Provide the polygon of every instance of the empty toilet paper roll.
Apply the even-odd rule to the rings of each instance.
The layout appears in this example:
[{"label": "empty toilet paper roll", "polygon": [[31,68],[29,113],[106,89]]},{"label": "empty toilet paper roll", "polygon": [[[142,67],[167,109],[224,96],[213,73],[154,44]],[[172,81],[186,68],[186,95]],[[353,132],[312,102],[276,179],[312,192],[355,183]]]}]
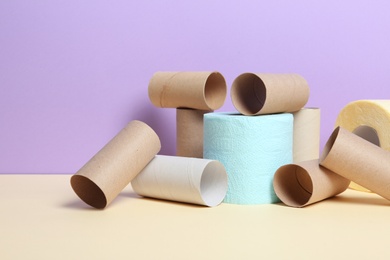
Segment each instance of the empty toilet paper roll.
[{"label": "empty toilet paper roll", "polygon": [[244,116],[240,114],[224,113],[209,113],[204,115],[204,158],[216,160],[220,161],[225,167],[228,175],[228,192],[223,202],[234,204],[261,204],[274,203],[279,201],[273,189],[272,182],[275,171],[281,166],[292,162],[293,120],[292,114],[287,113],[256,116]]},{"label": "empty toilet paper roll", "polygon": [[157,155],[142,171],[131,183],[133,188],[136,193],[142,196],[148,197],[196,204],[208,206],[215,206],[221,203],[226,194],[227,188],[227,175],[224,167],[219,161],[193,158]]},{"label": "empty toilet paper roll", "polygon": [[176,155],[178,156],[199,158],[203,158],[203,115],[212,111],[197,110],[193,109],[179,108],[176,111],[176,132],[177,136],[176,143]]},{"label": "empty toilet paper roll", "polygon": [[368,189],[389,200],[390,200],[390,191],[389,187],[390,179],[390,152],[385,150],[346,130],[341,127],[337,127],[333,132],[325,146],[320,158],[320,164],[334,172]]},{"label": "empty toilet paper roll", "polygon": [[159,138],[155,132],[147,124],[136,120],[131,122],[123,129],[95,155],[74,175],[71,178],[71,185],[76,194],[86,203],[95,208],[105,208],[123,189],[149,162],[159,151],[161,147]]},{"label": "empty toilet paper roll", "polygon": [[284,112],[294,112],[299,110],[307,103],[309,96],[309,87],[305,79],[301,76],[297,74],[263,74],[245,73],[238,76],[234,81],[231,88],[231,96],[233,104],[238,111],[245,115],[266,114]]},{"label": "empty toilet paper roll", "polygon": [[303,161],[314,160],[319,158],[320,146],[320,108],[303,108],[298,111],[293,113],[294,119],[293,142],[293,162],[295,163]]},{"label": "empty toilet paper roll", "polygon": [[[359,101],[354,101],[346,105],[340,112],[336,120],[335,127],[340,126],[347,130],[388,151],[390,151],[390,100],[357,100]],[[369,190],[351,181],[350,187],[356,190],[369,192]]]},{"label": "empty toilet paper roll", "polygon": [[334,196],[346,190],[350,182],[349,180],[319,165],[318,159],[305,161],[295,164],[290,164],[282,166],[276,171],[273,183],[276,194],[283,203],[289,206],[296,207],[302,207]]},{"label": "empty toilet paper roll", "polygon": [[223,104],[226,98],[226,93],[227,91],[225,79],[219,72],[156,72],[152,77],[149,84],[148,91],[150,100],[155,106],[163,108],[190,108],[202,110],[214,110],[220,108]]}]

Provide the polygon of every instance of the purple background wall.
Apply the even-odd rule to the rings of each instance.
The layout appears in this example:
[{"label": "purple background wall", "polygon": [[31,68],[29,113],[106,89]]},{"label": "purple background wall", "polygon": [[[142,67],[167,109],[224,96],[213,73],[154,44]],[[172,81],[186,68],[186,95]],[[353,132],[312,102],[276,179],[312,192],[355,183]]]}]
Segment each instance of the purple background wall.
[{"label": "purple background wall", "polygon": [[[10,1],[0,1],[0,173],[74,173],[122,128],[129,121],[135,119],[143,120],[154,128],[162,140],[162,154],[175,154],[175,109],[159,109],[152,106],[147,95],[148,82],[154,71],[217,70],[225,76],[229,89],[234,78],[244,72],[294,72],[303,75],[308,81],[311,88],[311,95],[307,106],[321,107],[322,113],[321,142],[323,146],[331,132],[338,112],[349,102],[360,99],[389,99],[390,65],[390,1],[277,1],[182,1]],[[219,111],[234,111],[229,95],[225,104]]]}]

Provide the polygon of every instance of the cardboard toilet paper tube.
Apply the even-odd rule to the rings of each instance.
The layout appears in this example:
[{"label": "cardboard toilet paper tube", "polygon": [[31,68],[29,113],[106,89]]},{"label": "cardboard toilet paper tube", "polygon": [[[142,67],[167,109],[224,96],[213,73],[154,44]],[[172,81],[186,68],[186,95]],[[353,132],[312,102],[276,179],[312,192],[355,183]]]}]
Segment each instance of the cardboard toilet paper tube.
[{"label": "cardboard toilet paper tube", "polygon": [[334,196],[346,190],[350,182],[349,180],[319,165],[318,159],[305,161],[295,164],[290,164],[282,166],[276,171],[273,183],[276,194],[283,203],[289,206],[296,207],[303,207],[308,205]]},{"label": "cardboard toilet paper tube", "polygon": [[231,96],[233,104],[239,112],[245,115],[266,114],[284,112],[294,112],[299,110],[307,103],[310,91],[308,84],[304,78],[297,74],[263,74],[245,73],[238,76],[234,81],[231,88]]},{"label": "cardboard toilet paper tube", "polygon": [[179,108],[176,111],[176,131],[177,135],[176,144],[176,155],[178,156],[199,158],[203,158],[203,115],[212,111],[197,110],[193,109]]},{"label": "cardboard toilet paper tube", "polygon": [[152,77],[149,84],[148,91],[150,100],[155,106],[163,108],[190,108],[202,110],[215,110],[221,107],[224,103],[227,91],[225,79],[219,72],[156,72]]},{"label": "cardboard toilet paper tube", "polygon": [[[347,130],[388,151],[390,151],[390,100],[359,100],[347,104],[340,112],[336,120],[335,127],[340,126]],[[356,190],[369,192],[369,190],[351,181],[350,187]]]},{"label": "cardboard toilet paper tube", "polygon": [[246,116],[236,113],[209,113],[204,115],[204,158],[220,161],[225,166],[228,176],[228,190],[224,202],[234,204],[246,205],[275,203],[279,201],[274,191],[272,183],[275,171],[281,166],[292,162],[293,120],[292,114],[287,113],[256,116]]},{"label": "cardboard toilet paper tube", "polygon": [[337,127],[332,134],[325,146],[320,158],[320,164],[334,172],[368,189],[389,200],[390,200],[390,152],[385,150],[346,130],[341,127]]},{"label": "cardboard toilet paper tube", "polygon": [[76,174],[71,177],[71,185],[76,194],[86,203],[93,207],[101,209],[106,207],[123,189],[149,162],[159,151],[161,147],[159,138],[155,132],[146,124],[140,121],[132,121],[83,166]]},{"label": "cardboard toilet paper tube", "polygon": [[295,164],[302,161],[314,160],[319,158],[320,144],[320,108],[303,108],[293,114],[294,118],[293,145],[293,160]]},{"label": "cardboard toilet paper tube", "polygon": [[194,158],[156,155],[154,158],[131,183],[133,188],[136,193],[142,196],[169,200],[202,205],[207,206],[215,206],[221,203],[226,194],[227,188],[227,175],[223,165],[219,161]]}]

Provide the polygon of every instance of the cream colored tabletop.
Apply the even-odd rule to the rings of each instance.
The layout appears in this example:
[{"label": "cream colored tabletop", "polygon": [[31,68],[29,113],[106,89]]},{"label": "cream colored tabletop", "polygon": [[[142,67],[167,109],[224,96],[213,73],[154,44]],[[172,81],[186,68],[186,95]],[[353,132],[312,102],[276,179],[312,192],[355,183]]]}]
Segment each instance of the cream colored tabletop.
[{"label": "cream colored tabletop", "polygon": [[390,259],[390,202],[376,195],[349,190],[334,198],[300,209],[287,207],[281,204],[248,206],[224,204],[213,208],[142,198],[133,193],[130,184],[105,210],[96,210],[83,203],[74,193],[69,183],[70,175],[0,175],[0,259],[246,259]]}]

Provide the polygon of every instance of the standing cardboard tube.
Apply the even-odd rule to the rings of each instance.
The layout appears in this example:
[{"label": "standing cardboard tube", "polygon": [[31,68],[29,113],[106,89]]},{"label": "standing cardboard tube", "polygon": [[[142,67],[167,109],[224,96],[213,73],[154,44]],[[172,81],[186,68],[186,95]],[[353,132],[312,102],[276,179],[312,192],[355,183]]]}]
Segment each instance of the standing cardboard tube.
[{"label": "standing cardboard tube", "polygon": [[319,156],[320,148],[320,108],[303,108],[293,114],[294,119],[293,142],[293,162],[296,163],[303,161],[318,160]]},{"label": "standing cardboard tube", "polygon": [[190,108],[202,110],[215,110],[221,107],[224,103],[227,91],[225,79],[219,72],[156,72],[151,79],[148,88],[148,92],[150,100],[156,107],[165,108]]},{"label": "standing cardboard tube", "polygon": [[318,159],[281,166],[275,173],[273,184],[276,194],[283,203],[289,206],[296,207],[303,207],[308,205],[334,196],[346,190],[350,182],[349,180],[323,167],[318,164]]},{"label": "standing cardboard tube", "polygon": [[177,135],[176,144],[176,155],[178,156],[199,158],[203,158],[203,115],[212,111],[199,110],[182,108],[178,108],[176,111],[176,131]]},{"label": "standing cardboard tube", "polygon": [[231,88],[231,96],[233,104],[238,111],[245,115],[267,114],[285,112],[294,112],[299,110],[307,103],[309,96],[309,88],[308,84],[304,78],[297,74],[261,74],[245,73],[238,76],[234,81]]},{"label": "standing cardboard tube", "polygon": [[320,158],[320,164],[334,172],[368,189],[389,200],[390,200],[390,152],[383,149],[356,135],[341,127],[337,127],[333,132],[325,146]]},{"label": "standing cardboard tube", "polygon": [[93,207],[101,209],[106,207],[152,159],[160,151],[161,145],[158,135],[148,125],[140,121],[134,121],[131,122],[123,129],[107,144],[80,169],[76,174],[71,177],[71,185],[76,194],[86,203]]}]

